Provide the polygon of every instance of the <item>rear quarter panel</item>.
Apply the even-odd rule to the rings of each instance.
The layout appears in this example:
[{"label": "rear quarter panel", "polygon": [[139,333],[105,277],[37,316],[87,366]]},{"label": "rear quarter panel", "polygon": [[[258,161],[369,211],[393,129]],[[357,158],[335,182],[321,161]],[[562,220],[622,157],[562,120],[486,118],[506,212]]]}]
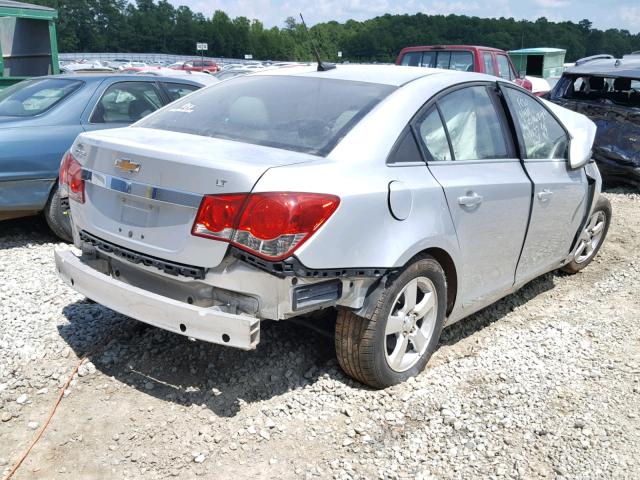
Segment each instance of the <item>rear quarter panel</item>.
[{"label": "rear quarter panel", "polygon": [[[254,191],[274,191],[283,190],[328,193],[338,195],[341,200],[339,208],[321,229],[295,253],[308,268],[386,268],[403,266],[415,255],[427,248],[437,247],[447,251],[456,264],[458,256],[457,239],[442,189],[429,172],[425,164],[409,164],[405,166],[387,166],[386,160],[400,134],[419,108],[436,93],[462,78],[468,81],[491,78],[484,75],[445,71],[415,80],[396,90],[355,126],[327,157],[307,164],[273,168],[267,171],[255,186]],[[389,183],[394,180],[403,182],[412,192],[412,207],[408,218],[402,221],[396,220],[390,213],[388,201]]]}]

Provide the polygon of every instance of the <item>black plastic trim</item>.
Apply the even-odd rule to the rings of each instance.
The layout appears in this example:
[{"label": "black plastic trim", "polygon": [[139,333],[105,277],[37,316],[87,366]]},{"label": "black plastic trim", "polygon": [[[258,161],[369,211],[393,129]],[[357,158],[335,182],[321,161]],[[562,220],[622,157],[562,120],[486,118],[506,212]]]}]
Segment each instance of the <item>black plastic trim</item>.
[{"label": "black plastic trim", "polygon": [[258,268],[281,278],[286,277],[321,278],[379,277],[381,277],[391,270],[387,268],[357,268],[335,269],[311,269],[305,266],[295,257],[291,257],[281,261],[274,262],[265,260],[258,257],[231,245],[230,250],[230,254],[236,258]]},{"label": "black plastic trim", "polygon": [[202,267],[192,266],[171,262],[136,252],[107,241],[81,230],[78,235],[82,241],[91,244],[99,250],[111,254],[135,264],[141,264],[154,267],[168,274],[175,276],[184,276],[200,280],[205,278],[206,270]]}]

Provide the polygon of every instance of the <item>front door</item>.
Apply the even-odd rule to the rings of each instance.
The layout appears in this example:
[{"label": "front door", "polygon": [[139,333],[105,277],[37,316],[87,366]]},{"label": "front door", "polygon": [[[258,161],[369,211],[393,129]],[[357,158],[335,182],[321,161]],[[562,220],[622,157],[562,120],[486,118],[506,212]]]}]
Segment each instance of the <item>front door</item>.
[{"label": "front door", "polygon": [[516,274],[516,280],[521,283],[555,268],[567,257],[587,207],[587,183],[584,169],[570,170],[568,162],[569,139],[563,127],[539,100],[524,91],[504,85],[501,88],[506,100],[518,133],[524,167],[534,184],[534,191],[531,218],[526,240]]},{"label": "front door", "polygon": [[463,307],[470,309],[484,305],[499,297],[514,284],[515,271],[525,237],[530,207],[532,186],[516,154],[501,106],[495,94],[495,83],[483,83],[461,88],[444,95],[414,123],[414,128],[425,149],[429,170],[443,188],[458,238],[462,262],[458,267]]}]

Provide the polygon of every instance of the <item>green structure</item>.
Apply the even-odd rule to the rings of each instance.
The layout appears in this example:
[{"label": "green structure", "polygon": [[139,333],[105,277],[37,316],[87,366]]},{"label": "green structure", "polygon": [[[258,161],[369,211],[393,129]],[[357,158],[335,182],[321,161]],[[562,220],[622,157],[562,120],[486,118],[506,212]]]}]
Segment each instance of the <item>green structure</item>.
[{"label": "green structure", "polygon": [[0,89],[29,77],[59,73],[57,42],[55,23],[57,16],[56,10],[47,7],[8,0],[0,0],[0,50],[2,54],[0,58]]},{"label": "green structure", "polygon": [[565,57],[566,50],[554,48],[528,48],[526,49],[514,50],[508,52],[518,73],[522,76],[527,75],[545,78],[561,76],[564,69],[563,65]]}]

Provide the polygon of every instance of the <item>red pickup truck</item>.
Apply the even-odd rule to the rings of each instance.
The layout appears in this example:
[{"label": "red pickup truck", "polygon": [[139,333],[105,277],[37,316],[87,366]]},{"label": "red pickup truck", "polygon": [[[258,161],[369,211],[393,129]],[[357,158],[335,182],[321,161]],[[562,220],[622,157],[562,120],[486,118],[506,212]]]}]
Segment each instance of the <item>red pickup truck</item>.
[{"label": "red pickup truck", "polygon": [[484,73],[510,80],[528,90],[532,91],[532,85],[530,81],[523,78],[519,78],[509,56],[505,51],[491,47],[460,45],[438,45],[434,46],[418,46],[402,48],[396,60],[397,65],[450,69],[464,71]]}]

